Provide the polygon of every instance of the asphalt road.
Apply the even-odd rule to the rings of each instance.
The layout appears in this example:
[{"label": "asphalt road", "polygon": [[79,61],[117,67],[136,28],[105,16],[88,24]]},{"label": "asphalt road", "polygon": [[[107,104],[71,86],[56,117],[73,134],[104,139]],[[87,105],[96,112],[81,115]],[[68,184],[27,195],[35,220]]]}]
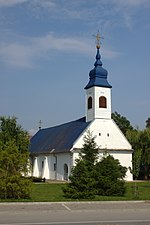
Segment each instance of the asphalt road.
[{"label": "asphalt road", "polygon": [[71,202],[49,203],[0,203],[0,225],[46,225],[80,225],[116,225],[150,225],[150,202],[144,202],[138,201],[140,202]]}]

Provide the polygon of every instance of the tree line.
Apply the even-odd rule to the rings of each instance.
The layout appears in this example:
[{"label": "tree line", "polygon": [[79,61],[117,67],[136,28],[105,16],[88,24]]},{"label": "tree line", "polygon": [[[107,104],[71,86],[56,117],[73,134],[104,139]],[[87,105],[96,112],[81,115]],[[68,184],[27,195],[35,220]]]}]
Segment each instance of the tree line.
[{"label": "tree line", "polygon": [[132,165],[133,163],[133,169],[131,172],[133,173],[134,177],[134,179],[150,179],[150,118],[147,119],[145,123],[145,129],[141,130],[138,128],[134,128],[131,124],[129,120],[125,117],[120,115],[120,114],[116,112],[111,114],[113,119],[119,127],[130,143],[131,144],[134,151],[133,152],[133,160]]}]

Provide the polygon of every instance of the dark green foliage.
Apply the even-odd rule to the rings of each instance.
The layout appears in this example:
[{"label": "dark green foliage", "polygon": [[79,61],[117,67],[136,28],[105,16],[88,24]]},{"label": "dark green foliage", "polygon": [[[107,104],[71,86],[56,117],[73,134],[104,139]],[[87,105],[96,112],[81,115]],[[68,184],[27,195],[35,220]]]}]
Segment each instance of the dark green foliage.
[{"label": "dark green foliage", "polygon": [[146,128],[150,128],[150,116],[146,121]]},{"label": "dark green foliage", "polygon": [[119,162],[119,160],[113,158],[112,156],[108,155],[109,156],[105,157],[99,162],[95,165],[97,173],[96,172],[97,178],[96,176],[97,184],[97,194],[100,195],[104,195],[108,196],[112,195],[117,195],[121,196],[124,195],[125,191],[125,187],[123,177],[124,179],[127,170],[126,167],[121,166]]},{"label": "dark green foliage", "polygon": [[129,130],[133,130],[133,127],[131,125],[129,120],[125,117],[120,115],[119,113],[115,112],[113,113],[112,114],[112,118],[118,126],[125,136],[127,134],[125,133]]},{"label": "dark green foliage", "polygon": [[22,131],[24,130],[20,127],[22,126],[17,125],[16,118],[14,117],[10,118],[2,117],[0,119],[0,198],[11,198],[16,199],[25,198],[29,198],[30,194],[31,185],[31,181],[28,179],[24,177],[28,174],[29,168],[28,162],[29,156],[28,147],[29,149],[29,137],[26,131]]},{"label": "dark green foliage", "polygon": [[126,133],[128,139],[131,144],[133,149],[134,149],[133,156],[133,168],[132,172],[134,176],[135,179],[149,179],[150,177],[150,129],[145,129],[143,130],[131,130]]},{"label": "dark green foliage", "polygon": [[121,130],[127,138],[132,146],[132,147],[134,151],[133,153],[133,157],[132,161],[133,167],[131,171],[133,173],[134,179],[150,179],[150,119],[149,117],[146,121],[146,129],[143,130],[135,129],[132,127],[129,121],[126,117],[120,115],[119,113],[115,112],[116,113],[112,113],[112,118],[116,123]]},{"label": "dark green foliage", "polygon": [[67,185],[63,190],[65,197],[75,199],[92,199],[98,195],[104,195],[108,196],[113,195],[117,195],[122,196],[125,192],[125,187],[123,179],[126,173],[126,168],[121,166],[118,160],[116,160],[111,156],[109,155],[105,157],[99,162],[97,162],[99,152],[95,142],[95,139],[89,131],[84,139],[84,143],[80,153],[80,158],[77,162],[76,166],[72,170],[72,174],[70,177],[70,181]]},{"label": "dark green foliage", "polygon": [[31,184],[30,180],[18,174],[14,174],[16,175],[11,175],[6,177],[6,175],[4,178],[0,179],[0,198],[3,199],[25,199],[29,198],[29,194],[31,191]]},{"label": "dark green foliage", "polygon": [[94,164],[98,158],[98,148],[95,142],[95,137],[93,137],[91,132],[89,131],[87,131],[87,134],[84,138],[84,143],[80,153],[80,157],[91,165],[91,166],[94,165]]},{"label": "dark green foliage", "polygon": [[93,176],[93,171],[88,169],[90,168],[85,160],[82,160],[77,163],[77,165],[73,168],[72,173],[72,174],[70,177],[70,183],[68,183],[67,188],[65,188],[63,189],[65,196],[65,197],[75,199],[84,199],[93,198],[95,194],[95,190],[92,188],[95,187],[96,182]]},{"label": "dark green foliage", "polygon": [[30,178],[32,182],[37,183],[41,183],[41,182],[45,183],[46,181],[46,179],[41,177],[35,177],[31,176]]}]

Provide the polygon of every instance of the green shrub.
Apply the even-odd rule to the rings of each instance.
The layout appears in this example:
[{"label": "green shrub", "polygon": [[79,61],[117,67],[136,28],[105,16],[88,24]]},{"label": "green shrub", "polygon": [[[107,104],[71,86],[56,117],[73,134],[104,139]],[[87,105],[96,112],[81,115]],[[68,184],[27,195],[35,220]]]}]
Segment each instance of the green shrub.
[{"label": "green shrub", "polygon": [[68,198],[77,199],[92,199],[97,196],[120,196],[124,195],[126,190],[125,187],[125,183],[123,179],[126,173],[126,167],[121,166],[118,160],[109,155],[102,158],[101,162],[97,162],[98,156],[98,149],[94,140],[94,139],[89,131],[86,137],[84,139],[85,143],[84,143],[80,153],[80,158],[76,161],[76,165],[73,169],[70,177],[70,181],[64,189],[63,187],[64,196]]}]

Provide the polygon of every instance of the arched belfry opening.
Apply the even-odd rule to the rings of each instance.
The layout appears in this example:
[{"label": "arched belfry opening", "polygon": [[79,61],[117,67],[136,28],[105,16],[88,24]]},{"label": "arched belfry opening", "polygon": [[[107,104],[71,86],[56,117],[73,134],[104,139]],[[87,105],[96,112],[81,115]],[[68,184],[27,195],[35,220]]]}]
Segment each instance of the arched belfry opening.
[{"label": "arched belfry opening", "polygon": [[99,98],[99,108],[107,108],[107,101],[106,97],[102,96],[100,97]]},{"label": "arched belfry opening", "polygon": [[88,109],[91,109],[92,107],[92,99],[91,95],[88,99]]}]

